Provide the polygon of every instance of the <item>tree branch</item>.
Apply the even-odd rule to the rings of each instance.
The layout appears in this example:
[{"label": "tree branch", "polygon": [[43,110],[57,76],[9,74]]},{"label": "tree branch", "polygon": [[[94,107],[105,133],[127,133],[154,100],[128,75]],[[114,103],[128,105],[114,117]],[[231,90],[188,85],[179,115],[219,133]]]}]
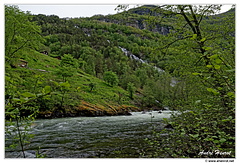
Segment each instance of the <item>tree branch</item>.
[{"label": "tree branch", "polygon": [[162,48],[159,49],[163,49],[167,48],[176,42],[182,40],[193,37],[191,36],[185,36],[187,37],[180,38],[173,41],[168,44]]},{"label": "tree branch", "polygon": [[178,6],[179,10],[180,8],[181,14],[181,16],[182,14],[184,18],[187,22],[191,28],[194,34],[198,34],[197,33],[195,28],[189,19],[186,15],[184,11],[184,7]]},{"label": "tree branch", "polygon": [[206,10],[204,10],[198,22],[198,24],[200,24],[206,11],[210,10],[208,9],[211,8],[211,4]]},{"label": "tree branch", "polygon": [[196,15],[193,10],[191,5],[188,6],[191,12],[192,18],[193,16],[193,21],[195,25],[196,35],[197,33],[198,39],[202,39],[201,32],[200,30],[198,21]]},{"label": "tree branch", "polygon": [[26,44],[29,40],[26,40],[24,43],[13,52],[12,52],[11,56],[15,55],[13,54],[15,53],[25,46]]}]

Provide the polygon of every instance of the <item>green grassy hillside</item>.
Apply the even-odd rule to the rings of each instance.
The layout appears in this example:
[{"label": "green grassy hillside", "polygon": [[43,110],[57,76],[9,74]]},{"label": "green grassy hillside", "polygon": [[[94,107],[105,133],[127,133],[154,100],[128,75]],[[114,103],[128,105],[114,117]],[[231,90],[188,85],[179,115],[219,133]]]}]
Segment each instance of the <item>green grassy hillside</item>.
[{"label": "green grassy hillside", "polygon": [[[20,96],[22,92],[29,92],[37,94],[46,86],[51,86],[51,95],[36,100],[28,105],[33,105],[39,109],[39,118],[49,117],[76,116],[81,115],[91,116],[100,115],[113,115],[128,114],[129,110],[135,111],[139,108],[134,107],[127,91],[117,86],[111,86],[104,81],[84,72],[80,69],[76,69],[71,76],[68,76],[65,82],[59,74],[61,60],[46,55],[35,51],[26,52],[15,64],[17,66],[13,69],[10,65],[6,64],[6,75],[7,79],[11,79],[11,81],[17,89],[14,95],[16,97]],[[65,94],[61,87],[64,82],[69,84]],[[27,61],[27,67],[22,67],[18,65],[23,61]],[[6,89],[6,92],[12,91],[9,85],[9,89]],[[7,81],[5,82],[9,83],[11,82]]]}]

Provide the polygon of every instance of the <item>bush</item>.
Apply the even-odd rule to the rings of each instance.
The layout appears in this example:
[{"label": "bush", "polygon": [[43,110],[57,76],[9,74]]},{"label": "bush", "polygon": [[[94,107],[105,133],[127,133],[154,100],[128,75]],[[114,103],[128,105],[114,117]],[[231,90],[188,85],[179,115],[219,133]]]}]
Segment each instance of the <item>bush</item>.
[{"label": "bush", "polygon": [[119,83],[118,76],[116,75],[117,74],[111,71],[108,71],[104,73],[104,78],[103,76],[104,80],[105,81],[111,86],[119,85],[117,84]]}]

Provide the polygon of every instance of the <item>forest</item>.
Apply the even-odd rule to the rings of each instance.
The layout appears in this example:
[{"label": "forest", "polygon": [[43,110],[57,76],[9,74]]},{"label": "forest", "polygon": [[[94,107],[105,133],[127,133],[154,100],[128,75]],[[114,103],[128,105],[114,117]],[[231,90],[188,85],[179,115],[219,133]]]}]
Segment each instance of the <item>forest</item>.
[{"label": "forest", "polygon": [[[154,131],[151,137],[144,138],[148,147],[140,153],[138,157],[191,158],[214,157],[235,158],[235,7],[224,13],[219,13],[222,5],[165,5],[161,6],[145,5],[127,10],[125,5],[119,5],[118,9],[122,11],[114,15],[97,15],[86,18],[60,18],[55,15],[46,15],[42,14],[34,15],[29,12],[23,12],[16,6],[5,5],[5,141],[12,141],[11,145],[4,148],[12,150],[18,147],[25,157],[24,151],[25,145],[30,143],[33,135],[23,131],[29,131],[34,120],[70,117],[129,116],[134,112],[151,111],[163,111],[167,109],[181,113],[167,118],[163,118],[161,122],[173,129],[166,128]],[[227,155],[198,155],[202,150],[209,151],[219,150],[227,153]],[[36,156],[42,157],[37,151]],[[167,132],[167,136],[161,135]],[[8,126],[15,126],[13,129]],[[24,130],[20,130],[21,126]]]}]

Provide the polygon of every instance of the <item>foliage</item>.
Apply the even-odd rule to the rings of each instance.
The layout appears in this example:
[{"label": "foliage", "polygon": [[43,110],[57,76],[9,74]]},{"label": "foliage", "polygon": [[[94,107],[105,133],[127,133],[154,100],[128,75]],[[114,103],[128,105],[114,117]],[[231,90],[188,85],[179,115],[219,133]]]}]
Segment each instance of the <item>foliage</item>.
[{"label": "foliage", "polygon": [[117,75],[113,72],[112,71],[108,71],[104,73],[104,75],[103,79],[111,86],[119,85],[118,84],[119,81]]},{"label": "foliage", "polygon": [[133,95],[135,91],[136,88],[135,88],[133,83],[130,82],[129,84],[128,82],[127,89],[129,93],[130,98],[133,99]]},{"label": "foliage", "polygon": [[73,58],[73,56],[69,54],[64,54],[61,58],[60,66],[72,67],[77,68],[78,66],[77,60]]},{"label": "foliage", "polygon": [[31,131],[31,126],[35,119],[39,111],[38,108],[32,106],[32,102],[40,98],[48,95],[52,92],[50,86],[46,86],[42,89],[41,93],[36,94],[29,92],[22,92],[22,93],[18,91],[15,93],[17,89],[14,82],[11,78],[7,76],[6,79],[7,84],[8,82],[6,89],[7,93],[7,97],[5,103],[5,117],[6,115],[5,124],[5,132],[6,140],[11,140],[11,144],[8,144],[7,148],[13,149],[19,146],[20,146],[21,151],[24,158],[26,157],[24,152],[25,150],[25,145],[29,143],[30,143],[30,139],[35,135],[29,133],[30,129]]},{"label": "foliage", "polygon": [[5,9],[5,54],[6,62],[9,62],[14,65],[19,58],[24,54],[24,51],[26,51],[30,49],[37,49],[39,48],[39,44],[44,40],[40,34],[41,32],[40,27],[36,25],[36,23],[30,21],[31,17],[30,13],[25,13],[19,10],[19,8],[15,6],[7,6],[6,4]]},{"label": "foliage", "polygon": [[96,86],[96,83],[91,82],[89,85],[90,91],[91,93]]}]

